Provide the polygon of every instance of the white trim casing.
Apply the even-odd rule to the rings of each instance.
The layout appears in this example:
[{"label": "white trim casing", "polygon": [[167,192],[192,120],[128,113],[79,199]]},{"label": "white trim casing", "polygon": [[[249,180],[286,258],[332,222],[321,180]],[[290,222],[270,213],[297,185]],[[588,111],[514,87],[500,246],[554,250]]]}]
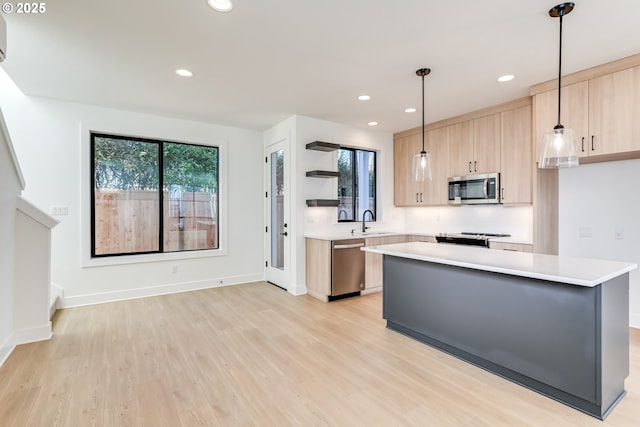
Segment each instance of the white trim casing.
[{"label": "white trim casing", "polygon": [[[204,140],[200,138],[191,138],[187,141],[138,129],[134,126],[118,125],[90,122],[92,123],[81,123],[80,128],[81,154],[80,152],[81,163],[80,172],[81,191],[80,200],[81,222],[80,220],[82,245],[81,256],[81,264],[82,268],[116,265],[135,264],[223,256],[228,255],[228,201],[227,178],[227,141],[219,140]],[[175,142],[195,144],[218,147],[219,172],[219,245],[219,249],[195,251],[108,257],[91,258],[91,235],[90,184],[91,180],[90,159],[90,132]]]}]

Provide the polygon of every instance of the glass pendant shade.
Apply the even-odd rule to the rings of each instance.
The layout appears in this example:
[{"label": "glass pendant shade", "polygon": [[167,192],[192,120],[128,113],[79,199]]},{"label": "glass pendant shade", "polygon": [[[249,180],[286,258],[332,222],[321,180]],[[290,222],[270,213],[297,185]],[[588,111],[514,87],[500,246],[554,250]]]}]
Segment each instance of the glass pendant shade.
[{"label": "glass pendant shade", "polygon": [[428,180],[432,180],[431,155],[423,151],[413,156],[412,167],[412,179],[419,182]]},{"label": "glass pendant shade", "polygon": [[573,129],[565,128],[557,128],[544,134],[543,143],[538,166],[540,168],[559,168],[574,167],[579,165],[579,160],[576,148],[574,142],[574,134]]}]

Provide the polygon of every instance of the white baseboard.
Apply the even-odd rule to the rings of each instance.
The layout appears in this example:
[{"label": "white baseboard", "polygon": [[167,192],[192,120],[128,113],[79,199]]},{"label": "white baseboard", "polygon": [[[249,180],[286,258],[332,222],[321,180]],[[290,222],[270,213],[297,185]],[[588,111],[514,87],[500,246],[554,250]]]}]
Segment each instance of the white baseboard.
[{"label": "white baseboard", "polygon": [[52,325],[50,321],[45,324],[40,326],[20,329],[15,332],[15,344],[18,345],[47,340],[51,339],[52,333]]},{"label": "white baseboard", "polygon": [[11,334],[3,341],[5,342],[0,343],[0,368],[8,358],[12,352],[15,348],[14,336]]},{"label": "white baseboard", "polygon": [[190,282],[177,283],[141,288],[130,289],[97,293],[72,296],[64,296],[59,298],[58,303],[58,308],[66,308],[97,304],[140,298],[213,288],[251,282],[262,281],[265,277],[261,274],[254,275],[237,276]]}]

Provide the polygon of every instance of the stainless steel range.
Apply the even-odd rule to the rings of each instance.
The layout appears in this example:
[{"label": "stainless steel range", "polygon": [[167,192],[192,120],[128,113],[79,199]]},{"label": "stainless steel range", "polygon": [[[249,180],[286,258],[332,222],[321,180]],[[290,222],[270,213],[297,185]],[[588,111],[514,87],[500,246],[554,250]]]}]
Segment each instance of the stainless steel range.
[{"label": "stainless steel range", "polygon": [[491,238],[502,237],[510,237],[510,234],[484,233],[464,232],[459,233],[442,233],[436,236],[437,243],[443,243],[467,245],[486,247],[489,248],[489,241]]}]

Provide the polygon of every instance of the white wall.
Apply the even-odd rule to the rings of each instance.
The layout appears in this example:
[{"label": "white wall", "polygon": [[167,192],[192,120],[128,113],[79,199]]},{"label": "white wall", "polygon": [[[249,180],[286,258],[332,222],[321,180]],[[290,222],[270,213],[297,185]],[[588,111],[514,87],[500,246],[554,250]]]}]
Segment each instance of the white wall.
[{"label": "white wall", "polygon": [[532,233],[532,216],[533,212],[531,206],[495,206],[488,205],[484,206],[431,207],[407,208],[405,212],[405,227],[409,230],[422,233],[443,233],[476,232],[510,234],[516,240],[531,243],[533,238]]},{"label": "white wall", "polygon": [[[0,367],[14,348],[14,296],[15,282],[14,259],[15,255],[14,242],[14,232],[16,205],[16,199],[22,189],[22,185],[19,174],[15,168],[10,146],[11,142],[6,139],[0,122],[0,255]],[[0,121],[2,121],[2,111],[0,111]]]},{"label": "white wall", "polygon": [[[588,257],[640,263],[640,159],[584,165],[560,171],[559,216],[559,254],[566,255]],[[640,270],[635,270],[630,273],[630,325],[640,329]],[[621,239],[616,239],[616,234],[621,234]]]},{"label": "white wall", "polygon": [[[56,217],[61,222],[52,232],[52,282],[65,290],[61,306],[69,306],[259,280],[263,279],[262,184],[262,134],[258,132],[179,119],[24,96],[0,68],[0,106],[4,109],[8,126],[28,184],[24,195],[35,204],[47,212],[53,206],[68,206],[69,215]],[[178,141],[220,145],[224,147],[223,162],[227,202],[226,225],[222,231],[228,237],[221,243],[226,251],[224,256],[183,259],[158,256],[144,263],[87,267],[83,265],[88,240],[86,215],[88,204],[88,150],[81,145],[87,143],[87,130],[94,130]],[[3,228],[8,222],[2,221]]]}]

